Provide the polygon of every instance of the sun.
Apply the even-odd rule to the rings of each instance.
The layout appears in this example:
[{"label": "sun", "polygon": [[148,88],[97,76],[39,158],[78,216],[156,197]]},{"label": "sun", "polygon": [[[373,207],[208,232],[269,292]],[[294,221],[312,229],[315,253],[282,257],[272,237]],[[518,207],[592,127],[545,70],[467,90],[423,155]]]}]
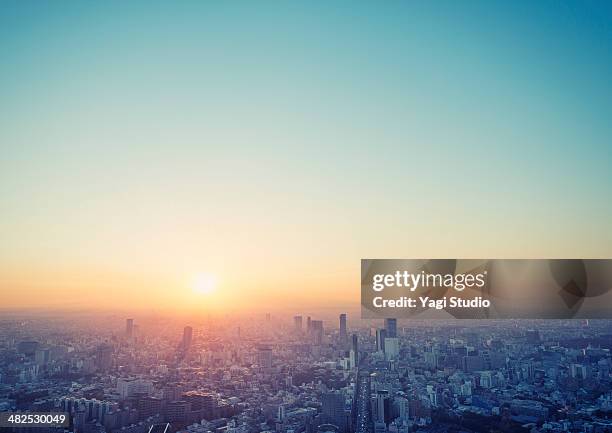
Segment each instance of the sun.
[{"label": "sun", "polygon": [[193,291],[198,294],[205,295],[210,294],[214,292],[217,286],[217,280],[215,276],[211,274],[207,273],[201,273],[196,276],[193,281],[191,286]]}]

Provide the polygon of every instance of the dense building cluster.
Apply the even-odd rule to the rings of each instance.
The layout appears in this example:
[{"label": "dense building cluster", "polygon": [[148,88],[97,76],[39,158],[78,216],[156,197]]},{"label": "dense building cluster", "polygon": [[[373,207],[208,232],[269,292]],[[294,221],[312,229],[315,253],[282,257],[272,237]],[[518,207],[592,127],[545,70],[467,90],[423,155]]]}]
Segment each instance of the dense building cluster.
[{"label": "dense building cluster", "polygon": [[0,321],[0,411],[69,412],[71,433],[148,433],[159,424],[168,432],[205,433],[364,433],[457,432],[603,432],[612,430],[611,367],[612,321],[399,321],[391,318],[380,322],[361,320],[343,313],[338,316],[250,317],[228,317],[181,322],[165,318],[78,317],[9,317]]}]

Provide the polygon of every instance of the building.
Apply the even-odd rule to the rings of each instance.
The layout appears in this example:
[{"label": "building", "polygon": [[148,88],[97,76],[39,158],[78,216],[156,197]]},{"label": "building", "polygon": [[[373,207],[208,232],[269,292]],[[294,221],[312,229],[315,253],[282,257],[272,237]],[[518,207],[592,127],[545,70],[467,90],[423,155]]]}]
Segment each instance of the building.
[{"label": "building", "polygon": [[44,365],[50,362],[51,358],[51,350],[48,348],[40,348],[35,351],[35,363],[39,365]]},{"label": "building", "polygon": [[63,411],[74,415],[75,414],[80,413],[83,421],[94,420],[92,419],[102,420],[106,414],[117,410],[119,406],[115,402],[73,397],[62,397],[57,401],[57,407]]},{"label": "building", "polygon": [[398,397],[400,398],[395,399],[394,404],[396,411],[398,417],[403,420],[408,420],[409,418],[409,403],[407,399],[403,397]]},{"label": "building", "polygon": [[572,378],[581,379],[585,379],[588,377],[588,373],[587,366],[585,365],[573,363],[570,367],[570,373]]},{"label": "building", "polygon": [[137,406],[138,411],[140,419],[144,419],[154,415],[162,413],[162,400],[159,398],[151,396],[146,396],[138,399]]},{"label": "building", "polygon": [[112,365],[112,361],[113,347],[108,344],[100,344],[96,349],[96,354],[95,363],[98,370],[105,372],[109,370]]},{"label": "building", "polygon": [[28,356],[34,356],[35,352],[38,348],[40,344],[36,341],[22,341],[18,343],[17,348],[18,352],[24,354]]},{"label": "building", "polygon": [[351,339],[352,339],[351,349],[349,353],[350,367],[351,368],[356,368],[359,364],[359,355],[358,336],[355,334],[353,334]]},{"label": "building", "polygon": [[127,320],[126,318],[126,336],[129,338],[133,336],[134,326],[134,321],[132,318],[128,318]]},{"label": "building", "polygon": [[302,330],[302,316],[294,316],[294,328],[296,332],[301,332]]},{"label": "building", "polygon": [[526,400],[514,399],[510,401],[510,410],[513,415],[518,415],[534,417],[540,419],[545,419],[548,415],[548,408],[544,406],[541,402],[532,400]]},{"label": "building", "polygon": [[493,376],[491,371],[482,371],[480,377],[480,387],[483,388],[490,389],[488,388],[493,388],[494,386]]},{"label": "building", "polygon": [[187,422],[188,413],[190,410],[190,403],[186,401],[181,400],[179,401],[172,401],[167,403],[165,408],[166,416],[166,420],[169,422]]},{"label": "building", "polygon": [[313,341],[315,345],[321,345],[323,340],[324,331],[323,326],[323,321],[319,320],[312,320],[311,323],[311,332],[313,337]]},{"label": "building", "polygon": [[322,400],[322,414],[323,422],[332,424],[338,427],[339,432],[346,432],[348,428],[348,418],[346,410],[345,398],[343,394],[338,391],[323,393],[321,400]]},{"label": "building", "polygon": [[438,354],[432,351],[425,351],[423,355],[425,364],[426,364],[428,368],[433,369],[437,368],[438,366],[439,357]]},{"label": "building", "polygon": [[348,341],[347,328],[347,315],[343,313],[344,314],[340,314],[339,319],[339,327],[340,325],[339,336],[340,342],[344,343]]},{"label": "building", "polygon": [[385,358],[387,361],[392,360],[399,360],[399,339],[394,337],[395,338],[384,338],[384,348]]},{"label": "building", "polygon": [[123,399],[139,394],[150,395],[153,391],[153,384],[151,381],[138,378],[118,378],[117,381],[117,392],[121,397]]},{"label": "building", "polygon": [[377,329],[376,332],[376,351],[379,352],[384,352],[385,350],[385,339],[387,335],[385,329]]},{"label": "building", "polygon": [[186,326],[184,329],[182,343],[182,347],[184,350],[188,350],[191,346],[192,343],[193,329],[191,326]]},{"label": "building", "polygon": [[271,368],[272,366],[272,352],[271,348],[263,346],[258,349],[258,355],[257,353],[258,361],[258,365],[263,368]]},{"label": "building", "polygon": [[392,405],[390,396],[388,390],[379,390],[376,395],[376,407],[375,405],[376,414],[375,421],[382,423],[387,424],[391,421],[392,417],[391,410]]},{"label": "building", "polygon": [[466,372],[472,372],[485,370],[485,365],[484,358],[481,356],[475,355],[477,356],[466,356],[462,358],[462,369]]},{"label": "building", "polygon": [[384,322],[385,332],[386,330],[386,336],[390,338],[394,338],[397,337],[397,319],[393,318],[386,318]]},{"label": "building", "polygon": [[190,391],[183,394],[181,399],[190,403],[190,411],[199,411],[203,419],[211,420],[215,418],[215,410],[217,406],[216,398],[213,394],[209,393],[202,392],[196,391]]}]

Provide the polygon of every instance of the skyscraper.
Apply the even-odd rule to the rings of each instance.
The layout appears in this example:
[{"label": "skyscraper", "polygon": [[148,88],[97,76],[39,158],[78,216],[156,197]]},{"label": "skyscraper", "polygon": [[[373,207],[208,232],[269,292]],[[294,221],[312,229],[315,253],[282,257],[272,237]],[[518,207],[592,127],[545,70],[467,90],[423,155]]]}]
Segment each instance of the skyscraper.
[{"label": "skyscraper", "polygon": [[380,352],[384,352],[385,348],[385,339],[387,335],[387,333],[385,329],[377,329],[376,332],[376,351]]},{"label": "skyscraper", "polygon": [[314,344],[319,345],[323,344],[322,343],[324,331],[323,328],[323,322],[320,320],[312,320],[311,323],[311,332],[313,336],[314,342]]},{"label": "skyscraper", "polygon": [[187,325],[184,329],[182,344],[182,346],[184,350],[188,350],[190,348],[192,341],[192,337],[193,331],[192,327],[188,326]]},{"label": "skyscraper", "polygon": [[295,331],[300,332],[302,329],[302,316],[294,316],[294,327]]},{"label": "skyscraper", "polygon": [[397,319],[393,318],[386,318],[384,324],[385,322],[386,337],[393,338],[397,337]]},{"label": "skyscraper", "polygon": [[349,353],[351,365],[351,368],[356,368],[359,364],[359,357],[358,336],[355,334],[352,335],[352,340],[351,349]]},{"label": "skyscraper", "polygon": [[389,361],[390,360],[397,360],[399,357],[399,338],[384,338],[384,345],[385,359]]},{"label": "skyscraper", "polygon": [[343,313],[344,314],[340,314],[339,319],[340,330],[339,333],[340,341],[344,343],[348,340],[347,331],[347,315]]},{"label": "skyscraper", "polygon": [[378,390],[376,398],[376,421],[387,424],[389,423],[392,417],[391,414],[391,401],[389,393],[387,390]]},{"label": "skyscraper", "polygon": [[95,361],[96,365],[100,371],[107,372],[111,367],[112,363],[112,359],[113,347],[110,345],[105,343],[98,346],[96,350],[96,354]]},{"label": "skyscraper", "polygon": [[265,368],[271,368],[272,366],[272,351],[271,347],[263,346],[258,349],[258,363],[260,367]]},{"label": "skyscraper", "polygon": [[322,405],[322,411],[323,421],[334,425],[338,427],[340,432],[345,432],[348,426],[347,419],[347,414],[345,408],[345,397],[341,392],[337,391],[325,393],[321,396]]},{"label": "skyscraper", "polygon": [[134,321],[132,318],[128,318],[127,320],[126,318],[126,334],[128,338],[133,336],[134,325]]}]

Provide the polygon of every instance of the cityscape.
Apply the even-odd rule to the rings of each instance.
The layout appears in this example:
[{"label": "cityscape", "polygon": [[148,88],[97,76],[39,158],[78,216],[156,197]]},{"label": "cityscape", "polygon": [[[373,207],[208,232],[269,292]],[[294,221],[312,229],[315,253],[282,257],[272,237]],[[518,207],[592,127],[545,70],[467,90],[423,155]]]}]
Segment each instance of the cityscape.
[{"label": "cityscape", "polygon": [[[118,315],[6,315],[0,322],[0,412],[59,412],[69,414],[70,426],[63,429],[77,433],[149,433],[153,431],[196,433],[386,433],[436,432],[604,432],[612,430],[611,370],[612,322],[605,320],[429,320],[365,320],[347,313],[311,315],[297,313],[284,316],[268,313],[232,317],[191,319],[189,323],[167,317],[122,317]],[[63,428],[14,428],[13,431],[59,432]]]},{"label": "cityscape", "polygon": [[[611,0],[330,2],[96,1],[3,0],[0,11],[0,433],[612,433],[612,330],[609,268],[594,272],[583,266],[534,268],[486,274],[487,297],[470,266],[420,270],[425,281],[394,282],[384,266],[364,285],[363,270],[369,261],[572,261],[612,259],[612,4]],[[444,277],[444,284],[430,284],[425,274]],[[534,317],[539,320],[495,319],[491,317]]]}]

